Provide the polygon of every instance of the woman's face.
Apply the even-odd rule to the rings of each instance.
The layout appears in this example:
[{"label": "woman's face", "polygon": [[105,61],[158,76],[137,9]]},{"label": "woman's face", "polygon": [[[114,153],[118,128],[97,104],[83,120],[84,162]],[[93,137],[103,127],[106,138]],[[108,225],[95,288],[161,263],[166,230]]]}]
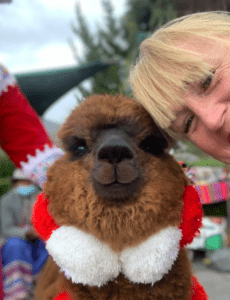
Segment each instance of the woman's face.
[{"label": "woman's face", "polygon": [[182,94],[185,100],[185,105],[179,108],[175,108],[176,119],[172,124],[172,129],[175,131],[184,135],[199,148],[208,154],[221,161],[230,164],[230,44],[202,39],[199,38],[195,43],[184,45],[181,48],[193,51],[200,55],[213,67],[211,70],[213,74],[212,76],[207,76],[203,81],[191,86],[186,94]]}]

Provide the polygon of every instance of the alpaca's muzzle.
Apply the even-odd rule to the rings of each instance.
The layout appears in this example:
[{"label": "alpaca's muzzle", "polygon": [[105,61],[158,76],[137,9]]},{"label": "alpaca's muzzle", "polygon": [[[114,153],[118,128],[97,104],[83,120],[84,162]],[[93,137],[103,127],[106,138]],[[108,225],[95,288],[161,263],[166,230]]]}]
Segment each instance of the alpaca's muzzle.
[{"label": "alpaca's muzzle", "polygon": [[127,134],[117,129],[114,129],[103,132],[100,138],[100,143],[96,154],[92,176],[94,183],[95,190],[104,198],[111,200],[116,200],[126,199],[132,196],[134,192],[136,192],[140,184],[141,173],[136,160],[135,150],[132,146],[131,140]]}]

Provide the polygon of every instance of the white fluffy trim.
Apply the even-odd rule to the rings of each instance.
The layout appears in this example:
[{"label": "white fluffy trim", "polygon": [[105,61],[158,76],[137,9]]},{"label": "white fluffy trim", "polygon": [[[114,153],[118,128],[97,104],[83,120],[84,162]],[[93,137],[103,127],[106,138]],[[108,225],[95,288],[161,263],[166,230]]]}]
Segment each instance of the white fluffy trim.
[{"label": "white fluffy trim", "polygon": [[127,278],[131,281],[137,283],[153,284],[161,279],[171,268],[178,255],[179,249],[179,243],[181,239],[181,231],[177,228],[173,227],[169,227],[152,236],[142,243],[134,247],[129,247],[123,250],[120,256],[120,260],[122,261],[122,271]]},{"label": "white fluffy trim", "polygon": [[9,86],[14,86],[16,85],[16,81],[15,77],[8,72],[1,64],[0,66],[0,96],[1,96],[3,92],[7,92]]},{"label": "white fluffy trim", "polygon": [[74,283],[81,283],[85,285],[96,286],[102,286],[107,282],[117,277],[120,271],[120,266],[118,260],[118,255],[110,249],[108,245],[100,241],[92,235],[84,232],[74,227],[67,226],[63,226],[53,232],[49,240],[47,241],[46,248],[60,268],[64,271],[66,275],[70,277]]},{"label": "white fluffy trim", "polygon": [[45,145],[44,150],[36,149],[35,156],[27,155],[28,162],[21,162],[20,164],[22,168],[23,173],[34,182],[41,187],[43,187],[43,183],[45,182],[47,169],[59,158],[63,155],[63,151],[55,145],[52,147],[47,146],[49,145]]},{"label": "white fluffy trim", "polygon": [[84,232],[74,227],[68,226],[63,226],[53,232],[46,245],[47,250],[68,278],[70,278],[75,283],[81,283],[85,285],[95,286],[99,287],[114,279],[122,272],[126,278],[135,283],[148,283],[153,284],[161,279],[171,268],[178,255],[179,249],[179,244],[181,237],[181,231],[175,227],[169,227],[152,236],[142,243],[134,247],[128,247],[119,253],[115,252],[106,244],[100,241],[92,235]]}]

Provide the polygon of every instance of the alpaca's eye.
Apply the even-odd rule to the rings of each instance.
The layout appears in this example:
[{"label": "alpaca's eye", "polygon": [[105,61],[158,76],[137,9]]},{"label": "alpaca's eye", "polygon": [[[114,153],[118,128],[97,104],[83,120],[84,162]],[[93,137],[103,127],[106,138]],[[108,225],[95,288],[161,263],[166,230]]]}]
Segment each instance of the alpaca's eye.
[{"label": "alpaca's eye", "polygon": [[66,141],[67,146],[67,150],[71,152],[72,153],[74,158],[78,158],[82,156],[88,152],[88,148],[85,140],[77,137],[72,137],[67,140]]},{"label": "alpaca's eye", "polygon": [[79,157],[80,156],[84,155],[87,151],[88,150],[86,146],[80,145],[78,146],[74,149],[74,154]]},{"label": "alpaca's eye", "polygon": [[147,152],[157,156],[162,154],[164,153],[164,149],[167,148],[168,144],[167,140],[162,136],[157,136],[159,135],[152,134],[144,139],[140,144],[139,147],[143,150]]}]

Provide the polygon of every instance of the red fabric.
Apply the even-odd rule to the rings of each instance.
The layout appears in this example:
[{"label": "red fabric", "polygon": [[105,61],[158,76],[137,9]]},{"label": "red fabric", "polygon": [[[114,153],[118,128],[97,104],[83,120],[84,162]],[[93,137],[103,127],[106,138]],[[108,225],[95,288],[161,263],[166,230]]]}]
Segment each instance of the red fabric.
[{"label": "red fabric", "polygon": [[38,149],[43,150],[45,143],[52,147],[53,143],[48,136],[37,115],[25,97],[21,92],[18,86],[17,85],[13,86],[8,86],[8,91],[2,93],[0,100],[0,145],[6,152],[10,158],[15,164],[19,168],[21,161],[27,162],[27,155],[29,154],[33,156],[35,155],[35,150]]},{"label": "red fabric", "polygon": [[192,288],[193,294],[191,300],[208,300],[208,296],[204,289],[200,284],[195,276],[193,276],[192,281],[193,279],[193,284]]},{"label": "red fabric", "polygon": [[58,295],[58,296],[53,299],[55,300],[72,300],[72,299],[69,294],[68,294],[65,292],[62,293]]},{"label": "red fabric", "polygon": [[199,196],[197,192],[193,186],[186,186],[185,189],[183,196],[184,205],[182,213],[182,220],[180,226],[181,231],[182,229],[182,238],[180,242],[180,246],[181,248],[192,242],[193,238],[199,233],[199,228],[201,227],[202,223],[202,218],[203,212],[202,207]]},{"label": "red fabric", "polygon": [[49,212],[48,210],[48,206],[49,202],[48,203],[48,198],[45,197],[44,193],[40,193],[37,197],[37,199],[34,205],[33,210],[32,220],[34,227],[40,236],[44,241],[48,240],[54,229],[55,230],[60,227],[59,226],[55,221],[52,216]]}]

